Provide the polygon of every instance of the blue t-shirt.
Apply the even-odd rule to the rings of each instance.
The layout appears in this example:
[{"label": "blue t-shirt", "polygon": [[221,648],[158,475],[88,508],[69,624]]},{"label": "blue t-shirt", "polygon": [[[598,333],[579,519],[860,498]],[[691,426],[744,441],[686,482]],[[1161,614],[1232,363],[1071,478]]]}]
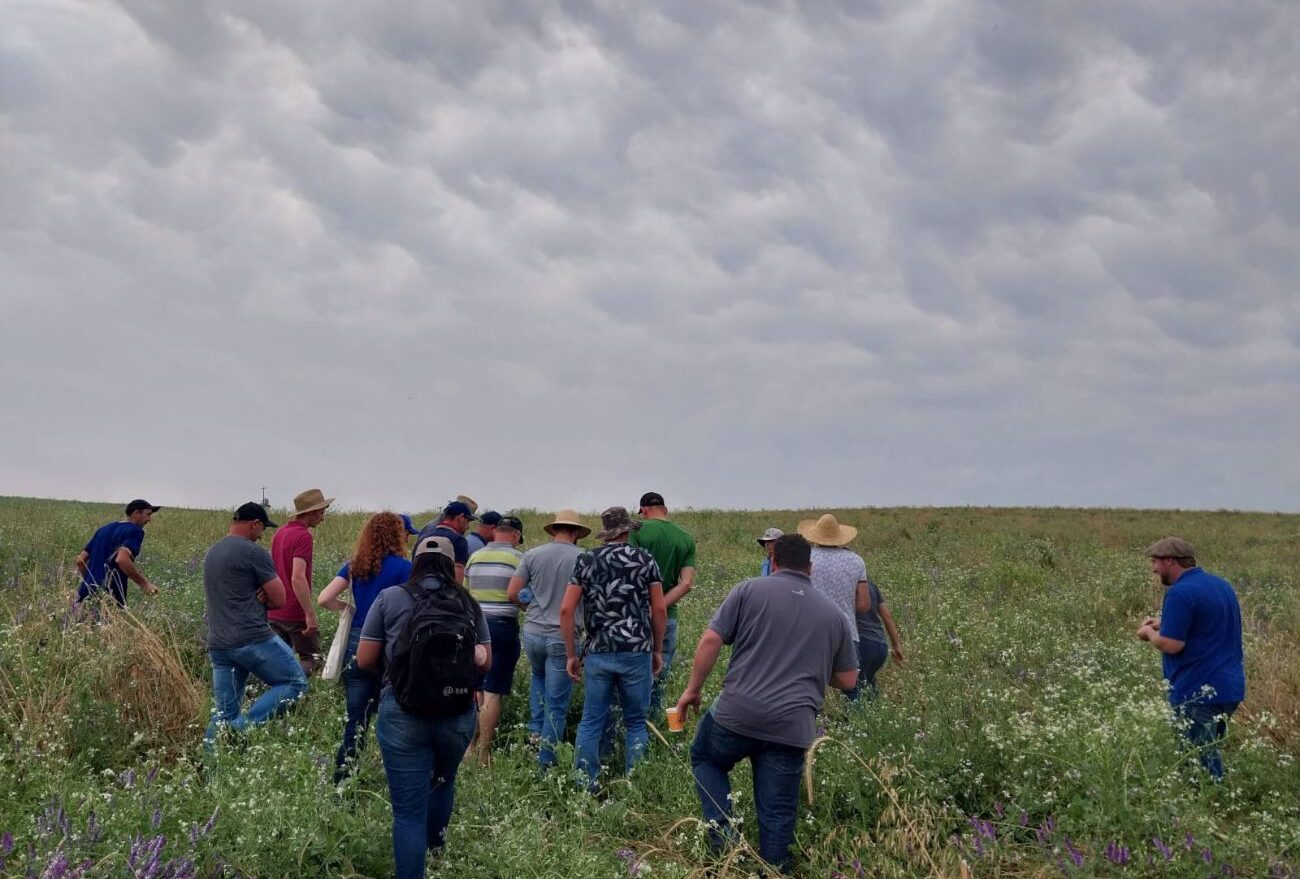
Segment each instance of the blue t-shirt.
[{"label": "blue t-shirt", "polygon": [[467,562],[470,554],[467,539],[453,529],[435,522],[431,522],[424,527],[419,534],[416,541],[416,549],[429,536],[439,536],[447,538],[453,545],[456,564],[464,566]]},{"label": "blue t-shirt", "polygon": [[[1245,680],[1241,615],[1235,591],[1226,580],[1195,567],[1184,572],[1165,593],[1159,635],[1185,642],[1182,652],[1162,655],[1164,676],[1170,683],[1170,704],[1178,705],[1193,699],[1211,704],[1241,702],[1245,695]],[[1203,693],[1205,687],[1212,688],[1213,693]]]},{"label": "blue t-shirt", "polygon": [[124,604],[127,585],[126,578],[116,565],[115,557],[119,549],[127,548],[135,559],[139,555],[145,535],[143,527],[127,520],[105,524],[97,530],[84,548],[89,557],[87,562],[88,574],[82,578],[78,599],[82,600],[92,593],[105,589],[109,590],[119,604]]},{"label": "blue t-shirt", "polygon": [[[382,561],[380,571],[373,578],[353,580],[351,584],[353,603],[356,609],[352,624],[353,628],[359,630],[363,624],[370,608],[380,591],[390,586],[404,584],[409,580],[412,567],[412,562],[403,556],[389,555]],[[337,573],[338,577],[347,579],[350,572],[350,562],[344,564]]]}]

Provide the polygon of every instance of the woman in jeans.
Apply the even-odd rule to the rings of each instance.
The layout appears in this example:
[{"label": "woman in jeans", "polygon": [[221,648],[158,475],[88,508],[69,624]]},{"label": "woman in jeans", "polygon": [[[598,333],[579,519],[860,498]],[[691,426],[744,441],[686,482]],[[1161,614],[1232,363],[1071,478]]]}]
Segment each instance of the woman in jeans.
[{"label": "woman in jeans", "polygon": [[319,596],[318,603],[323,607],[340,612],[347,606],[341,595],[350,588],[355,611],[349,634],[341,679],[345,689],[347,713],[341,744],[336,754],[334,782],[339,783],[350,774],[358,746],[358,733],[363,741],[365,731],[378,708],[381,681],[379,675],[357,667],[355,658],[361,630],[374,601],[381,591],[390,586],[404,584],[409,579],[412,566],[406,555],[407,528],[399,516],[390,512],[381,512],[371,517],[363,528],[353,554]]},{"label": "woman in jeans", "polygon": [[865,686],[868,700],[878,695],[876,675],[892,653],[895,663],[902,663],[904,658],[901,640],[893,618],[875,581],[867,580],[871,600],[869,610],[856,612],[855,621],[859,637],[858,646],[860,665],[860,676],[855,693]]},{"label": "woman in jeans", "polygon": [[[476,728],[476,709],[472,706],[462,715],[449,718],[427,718],[406,713],[397,702],[391,684],[385,680],[380,701],[377,732],[387,778],[393,814],[392,834],[397,879],[423,878],[427,850],[442,850],[454,803],[454,787],[458,768]],[[362,631],[356,660],[362,668],[376,671],[391,664],[396,643],[411,613],[414,601],[406,588],[385,589],[375,601]],[[463,589],[456,581],[454,548],[448,538],[430,535],[417,546],[410,582],[426,589]],[[475,666],[484,671],[491,666],[490,635],[481,609],[467,596],[475,611],[478,644],[475,649]]]}]

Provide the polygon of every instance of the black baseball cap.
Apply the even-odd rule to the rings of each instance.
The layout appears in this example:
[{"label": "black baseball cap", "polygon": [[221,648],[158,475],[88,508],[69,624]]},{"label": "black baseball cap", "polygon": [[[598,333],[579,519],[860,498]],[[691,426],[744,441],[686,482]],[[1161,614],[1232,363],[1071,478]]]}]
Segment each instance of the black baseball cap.
[{"label": "black baseball cap", "polygon": [[524,527],[520,518],[511,515],[500,517],[496,527],[503,527],[517,531],[522,539],[524,535]]},{"label": "black baseball cap", "polygon": [[663,496],[657,492],[647,492],[641,496],[639,506],[642,507],[666,506]]},{"label": "black baseball cap", "polygon": [[141,499],[134,499],[128,503],[125,509],[126,515],[130,515],[135,512],[147,509],[156,512],[162,508],[159,506],[150,504],[148,501]]},{"label": "black baseball cap", "polygon": [[270,519],[265,508],[259,503],[250,501],[243,504],[234,512],[233,521],[242,522],[261,521],[266,527],[280,527]]},{"label": "black baseball cap", "polygon": [[494,526],[501,522],[503,518],[499,512],[491,510],[484,513],[480,518],[482,524],[490,526]]}]

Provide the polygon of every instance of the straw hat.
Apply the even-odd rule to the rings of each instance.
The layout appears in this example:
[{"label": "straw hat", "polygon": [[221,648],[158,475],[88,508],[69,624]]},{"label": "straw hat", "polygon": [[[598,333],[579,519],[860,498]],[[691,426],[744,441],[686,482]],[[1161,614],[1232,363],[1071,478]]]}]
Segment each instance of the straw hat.
[{"label": "straw hat", "polygon": [[469,508],[471,513],[476,513],[479,506],[477,502],[472,498],[466,495],[460,494],[454,499],[463,503]]},{"label": "straw hat", "polygon": [[553,522],[542,527],[547,534],[554,535],[555,526],[568,526],[578,530],[577,539],[585,538],[591,534],[592,529],[582,523],[577,512],[571,509],[562,509],[556,514]]},{"label": "straw hat", "polygon": [[294,507],[293,516],[298,516],[307,513],[327,508],[333,502],[335,498],[325,498],[322,491],[316,487],[298,494],[294,499]]},{"label": "straw hat", "polygon": [[833,547],[841,547],[852,541],[857,533],[857,528],[839,524],[834,515],[828,513],[815,520],[809,519],[801,521],[797,528],[798,533],[814,545]]}]

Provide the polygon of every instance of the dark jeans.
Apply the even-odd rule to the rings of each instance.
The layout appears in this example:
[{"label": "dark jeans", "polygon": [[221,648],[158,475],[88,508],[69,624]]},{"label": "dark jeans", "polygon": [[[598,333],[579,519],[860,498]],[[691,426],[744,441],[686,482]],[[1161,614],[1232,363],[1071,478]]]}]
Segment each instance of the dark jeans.
[{"label": "dark jeans", "polygon": [[799,790],[804,764],[805,750],[736,733],[716,722],[710,710],[701,718],[691,750],[692,771],[705,822],[716,822],[716,829],[710,827],[711,844],[717,852],[734,836],[730,822],[730,770],[742,759],[749,758],[753,775],[754,797],[759,829],[760,856],[779,869],[788,872],[791,866],[790,847],[794,838]]},{"label": "dark jeans", "polygon": [[676,653],[677,642],[678,620],[674,617],[668,617],[666,625],[662,653],[663,662],[660,674],[654,681],[651,693],[648,717],[657,722],[662,711],[663,693],[668,681]]},{"label": "dark jeans", "polygon": [[360,638],[361,626],[354,623],[349,633],[341,681],[344,688],[347,714],[343,730],[342,742],[336,754],[334,780],[336,785],[350,774],[359,746],[364,743],[365,733],[378,709],[381,686],[381,675],[361,669],[356,663],[355,657]]},{"label": "dark jeans", "polygon": [[446,830],[453,810],[455,781],[459,766],[476,728],[476,710],[472,709],[459,717],[444,719],[429,719],[406,714],[388,689],[381,698],[377,734],[388,784],[393,814],[392,838],[397,879],[421,879],[425,874],[426,851],[444,847]]},{"label": "dark jeans", "polygon": [[875,676],[885,664],[889,656],[889,644],[860,637],[857,647],[860,666],[858,681],[853,690],[846,693],[850,701],[856,701],[865,688],[867,699],[873,699],[879,694]]},{"label": "dark jeans", "polygon": [[1182,732],[1188,744],[1197,749],[1200,763],[1217,783],[1223,779],[1223,765],[1219,744],[1226,735],[1228,719],[1239,706],[1240,702],[1222,703],[1209,703],[1190,701],[1175,707],[1175,713],[1183,724]]}]

